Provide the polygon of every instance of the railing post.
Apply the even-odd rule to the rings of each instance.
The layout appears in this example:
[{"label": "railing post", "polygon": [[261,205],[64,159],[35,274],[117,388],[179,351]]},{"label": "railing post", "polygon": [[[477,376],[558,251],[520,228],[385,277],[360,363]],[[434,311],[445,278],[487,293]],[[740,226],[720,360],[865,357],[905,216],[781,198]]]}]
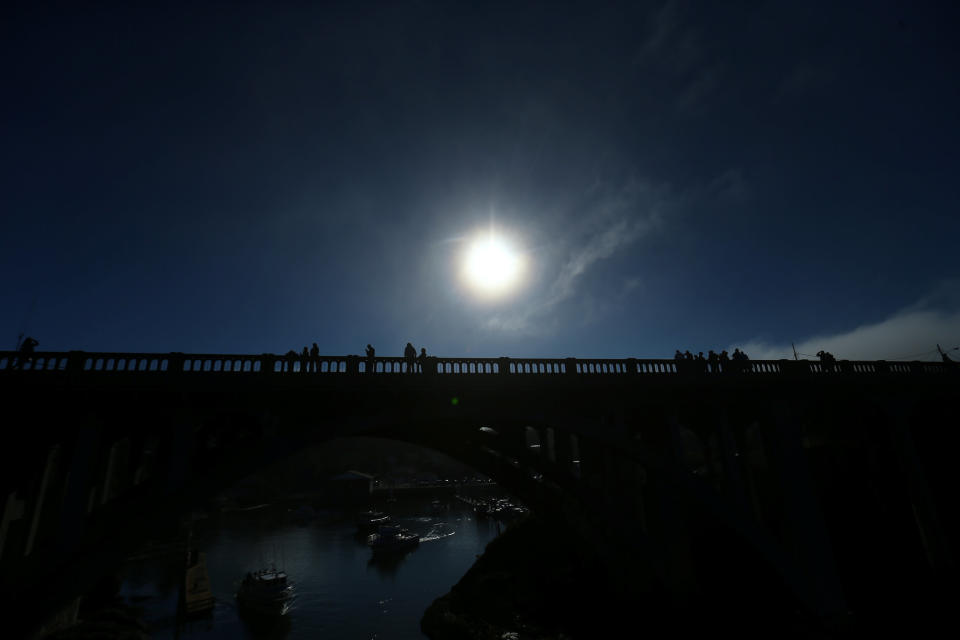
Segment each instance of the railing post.
[{"label": "railing post", "polygon": [[423,363],[423,374],[432,375],[437,374],[437,358],[434,356],[428,356]]},{"label": "railing post", "polygon": [[85,355],[83,351],[69,351],[67,359],[66,370],[69,372],[77,372],[83,370]]},{"label": "railing post", "polygon": [[184,369],[185,355],[181,352],[170,352],[168,359],[168,364],[167,373],[177,375],[182,374]]},{"label": "railing post", "polygon": [[263,353],[262,356],[261,373],[266,374],[271,374],[274,372],[276,357],[274,354],[267,353]]},{"label": "railing post", "polygon": [[638,363],[636,358],[628,358],[627,360],[628,374],[634,375],[638,373]]},{"label": "railing post", "polygon": [[804,360],[800,361],[794,360],[780,359],[781,372],[793,376],[798,377],[810,374],[809,362]]},{"label": "railing post", "polygon": [[498,359],[498,366],[499,374],[505,376],[510,375],[509,364],[509,357],[502,357]]},{"label": "railing post", "polygon": [[884,374],[889,373],[889,366],[886,360],[879,360],[874,363],[876,373],[882,373]]},{"label": "railing post", "polygon": [[359,375],[359,356],[351,355],[346,357],[346,373],[353,375]]},{"label": "railing post", "polygon": [[577,376],[576,358],[565,358],[565,371],[566,375],[571,376]]}]

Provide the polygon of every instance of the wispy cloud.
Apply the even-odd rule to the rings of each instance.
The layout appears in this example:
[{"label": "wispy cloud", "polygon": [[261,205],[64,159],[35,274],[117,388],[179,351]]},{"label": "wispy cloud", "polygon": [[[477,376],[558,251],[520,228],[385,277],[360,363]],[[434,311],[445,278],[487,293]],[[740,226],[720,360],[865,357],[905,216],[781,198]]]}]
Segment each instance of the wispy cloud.
[{"label": "wispy cloud", "polygon": [[706,187],[706,196],[736,202],[742,202],[750,199],[753,195],[753,189],[740,168],[738,167],[726,170],[716,178],[708,183]]},{"label": "wispy cloud", "polygon": [[651,64],[667,67],[671,72],[681,74],[685,73],[698,64],[702,56],[702,47],[698,32],[688,25],[686,3],[681,0],[668,0],[656,11],[651,14],[645,36],[639,49],[634,57],[633,62],[638,65]]},{"label": "wispy cloud", "polygon": [[642,42],[633,59],[633,64],[664,74],[676,83],[675,107],[682,113],[693,114],[699,112],[708,104],[711,97],[721,89],[726,73],[725,66],[719,61],[719,56],[712,55],[696,23],[696,12],[686,0],[667,0],[657,9],[651,12]]},{"label": "wispy cloud", "polygon": [[[487,329],[509,332],[528,333],[550,332],[557,327],[560,321],[556,314],[558,308],[578,295],[580,284],[587,273],[599,263],[626,249],[661,225],[665,211],[672,205],[667,188],[657,189],[633,179],[617,189],[600,183],[587,190],[580,205],[563,216],[569,218],[571,231],[559,241],[544,272],[556,274],[547,279],[547,285],[531,297],[521,310],[495,314],[487,318],[484,324]],[[622,286],[618,295],[625,295],[639,287],[640,279],[634,278]],[[582,317],[596,317],[595,303],[591,303],[579,311]]]},{"label": "wispy cloud", "polygon": [[[839,359],[862,360],[885,359],[940,359],[935,349],[938,343],[946,349],[960,345],[960,311],[956,307],[956,298],[951,308],[933,308],[930,304],[940,299],[939,295],[927,297],[881,321],[862,325],[844,333],[819,335],[808,338],[796,344],[796,348],[799,353],[811,355],[822,349],[831,352]],[[744,344],[730,345],[740,347],[753,358],[760,359],[792,358],[791,344],[772,344],[760,341],[750,341]]]}]

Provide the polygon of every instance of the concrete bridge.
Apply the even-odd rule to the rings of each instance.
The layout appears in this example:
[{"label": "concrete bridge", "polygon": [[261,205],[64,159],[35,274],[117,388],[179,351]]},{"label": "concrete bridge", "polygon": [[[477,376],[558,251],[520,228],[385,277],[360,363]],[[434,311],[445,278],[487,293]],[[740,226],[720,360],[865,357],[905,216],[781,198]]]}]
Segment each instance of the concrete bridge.
[{"label": "concrete bridge", "polygon": [[444,452],[486,473],[537,509],[563,519],[582,533],[614,582],[638,597],[662,597],[667,602],[725,602],[734,586],[745,607],[771,589],[782,591],[783,600],[819,618],[861,612],[953,575],[958,527],[956,501],[951,491],[960,371],[950,363],[766,361],[731,362],[716,372],[697,362],[641,359],[430,358],[410,372],[402,358],[343,356],[309,358],[256,355],[76,353],[0,353],[0,389],[5,437],[0,530],[0,597],[23,614],[12,621],[20,635],[34,633],[45,618],[64,609],[135,546],[185,512],[259,467],[336,437],[373,436],[406,440]]}]

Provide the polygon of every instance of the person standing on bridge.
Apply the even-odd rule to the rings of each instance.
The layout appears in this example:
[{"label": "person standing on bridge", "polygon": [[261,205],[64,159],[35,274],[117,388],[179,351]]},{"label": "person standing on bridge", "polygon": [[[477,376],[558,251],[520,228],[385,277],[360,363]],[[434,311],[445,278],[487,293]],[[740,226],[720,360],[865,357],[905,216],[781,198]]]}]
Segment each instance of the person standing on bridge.
[{"label": "person standing on bridge", "polygon": [[368,343],[366,350],[366,373],[375,373],[375,349]]},{"label": "person standing on bridge", "polygon": [[719,369],[719,356],[715,351],[711,349],[708,353],[708,358],[709,369],[711,373],[716,373]]},{"label": "person standing on bridge", "polygon": [[34,351],[35,347],[39,345],[40,342],[29,336],[19,345],[19,355],[14,368],[22,368],[25,361],[29,361],[32,365]]},{"label": "person standing on bridge", "polygon": [[286,366],[285,371],[293,373],[294,369],[294,366],[298,356],[296,350],[290,349],[285,355],[286,362]]},{"label": "person standing on bridge", "polygon": [[319,350],[318,346],[316,342],[314,342],[310,351],[310,355],[311,363],[310,367],[311,371],[315,373],[319,371]]},{"label": "person standing on bridge", "polygon": [[427,355],[425,348],[421,348],[420,354],[418,355],[416,360],[417,364],[417,371],[421,373],[424,371],[424,367],[426,363]]},{"label": "person standing on bridge", "polygon": [[406,346],[404,351],[404,355],[406,362],[407,369],[407,373],[414,373],[416,364],[416,351],[414,347],[409,341]]}]

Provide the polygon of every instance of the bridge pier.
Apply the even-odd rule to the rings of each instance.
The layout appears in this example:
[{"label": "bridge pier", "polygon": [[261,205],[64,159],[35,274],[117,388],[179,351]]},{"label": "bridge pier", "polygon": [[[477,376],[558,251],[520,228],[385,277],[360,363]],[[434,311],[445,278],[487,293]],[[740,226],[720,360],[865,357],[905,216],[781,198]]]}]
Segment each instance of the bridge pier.
[{"label": "bridge pier", "polygon": [[902,403],[898,402],[893,406],[888,423],[888,430],[912,506],[915,520],[929,565],[935,571],[940,572],[948,570],[954,563],[954,557],[949,538],[945,534],[924,472],[923,465],[911,433],[906,411]]},{"label": "bridge pier", "polygon": [[131,445],[129,437],[123,437],[111,443],[107,452],[102,484],[102,490],[99,501],[100,505],[106,504],[123,493],[129,484],[127,477]]},{"label": "bridge pier", "polygon": [[729,425],[728,414],[724,407],[716,408],[716,422],[723,469],[723,479],[724,493],[730,498],[731,502],[745,514],[750,513],[751,509],[747,506],[750,501],[744,476],[744,463],[745,457],[741,453],[734,434]]},{"label": "bridge pier", "polygon": [[60,444],[55,444],[48,451],[40,485],[34,503],[33,511],[30,528],[27,537],[24,552],[24,556],[29,556],[32,552],[37,539],[42,519],[45,513],[51,510],[48,506],[45,510],[48,497],[62,463],[62,448]]},{"label": "bridge pier", "polygon": [[785,523],[783,538],[800,568],[801,578],[805,579],[804,595],[811,610],[825,619],[845,615],[848,611],[835,560],[833,548],[803,449],[801,428],[798,419],[790,413],[789,405],[779,405],[774,411],[773,417],[761,423],[769,457],[780,492],[782,513]]},{"label": "bridge pier", "polygon": [[24,517],[26,510],[26,504],[24,500],[20,498],[17,491],[9,492],[5,501],[2,519],[0,522],[0,566],[2,566],[5,559],[4,553],[6,549],[8,536],[12,523],[20,520]]},{"label": "bridge pier", "polygon": [[90,416],[81,420],[74,438],[68,471],[63,493],[63,498],[60,509],[60,526],[57,541],[57,549],[64,550],[74,545],[84,534],[89,505],[89,498],[96,457],[96,452],[99,448],[102,424]]},{"label": "bridge pier", "polygon": [[159,462],[159,469],[163,474],[166,491],[176,491],[185,485],[190,475],[190,471],[195,462],[194,457],[196,425],[196,420],[187,411],[177,411],[169,418],[169,422],[160,445],[162,451]]}]

